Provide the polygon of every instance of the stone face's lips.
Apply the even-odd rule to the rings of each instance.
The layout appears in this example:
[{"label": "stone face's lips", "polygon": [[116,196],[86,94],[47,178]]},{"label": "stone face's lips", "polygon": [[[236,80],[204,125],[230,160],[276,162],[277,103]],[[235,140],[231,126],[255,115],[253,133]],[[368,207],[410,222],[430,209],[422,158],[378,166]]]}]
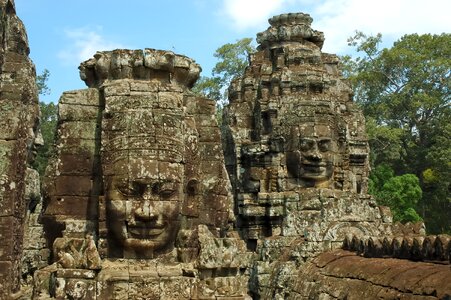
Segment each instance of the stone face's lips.
[{"label": "stone face's lips", "polygon": [[312,173],[319,176],[320,175],[322,175],[326,170],[326,166],[324,165],[305,165],[305,163],[302,167],[305,173],[309,173],[310,174]]},{"label": "stone face's lips", "polygon": [[152,222],[140,222],[134,225],[128,225],[127,223],[127,231],[131,236],[132,238],[145,239],[153,239],[157,237],[166,231],[167,226],[167,222],[163,222],[162,224],[157,224],[156,222],[150,221]]},{"label": "stone face's lips", "polygon": [[303,162],[302,164],[303,166],[318,167],[326,167],[327,165],[327,163],[317,163]]},{"label": "stone face's lips", "polygon": [[305,162],[301,164],[300,169],[300,173],[301,177],[309,179],[325,179],[329,176],[328,174],[328,170],[331,165],[326,162],[321,162],[317,163],[313,162]]},{"label": "stone face's lips", "polygon": [[303,168],[308,169],[316,170],[320,169],[324,169],[328,166],[327,165],[326,163],[315,163],[303,162],[302,165]]}]

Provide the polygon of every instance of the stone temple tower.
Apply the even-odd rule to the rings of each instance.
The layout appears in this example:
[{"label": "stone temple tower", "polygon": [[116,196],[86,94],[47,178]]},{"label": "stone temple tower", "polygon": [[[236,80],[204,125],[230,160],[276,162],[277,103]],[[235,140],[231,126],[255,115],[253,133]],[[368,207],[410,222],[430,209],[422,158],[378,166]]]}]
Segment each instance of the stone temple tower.
[{"label": "stone temple tower", "polygon": [[264,263],[256,263],[254,281],[256,292],[268,284],[270,262],[282,259],[283,255],[296,257],[301,262],[323,251],[339,247],[348,233],[363,236],[390,232],[391,215],[386,209],[378,207],[375,202],[367,193],[367,182],[369,170],[369,151],[363,114],[352,101],[352,92],[338,70],[338,56],[320,52],[324,39],[324,34],[311,28],[312,18],[306,13],[280,14],[268,20],[271,27],[257,35],[258,51],[250,57],[250,63],[242,77],[234,80],[229,89],[229,104],[224,111],[224,135],[223,140],[226,164],[234,190],[237,225],[249,248],[256,251]]},{"label": "stone temple tower", "polygon": [[34,294],[44,296],[54,295],[62,299],[207,299],[211,297],[244,297],[247,293],[248,276],[245,270],[252,254],[247,252],[245,244],[233,230],[234,220],[231,189],[224,163],[214,101],[196,95],[189,90],[199,77],[200,66],[188,57],[168,51],[147,48],[143,50],[120,49],[98,52],[90,59],[80,64],[80,75],[89,88],[63,93],[59,103],[59,121],[55,156],[51,161],[44,180],[45,192],[45,210],[42,216],[49,244],[52,248],[51,265],[37,272]]}]

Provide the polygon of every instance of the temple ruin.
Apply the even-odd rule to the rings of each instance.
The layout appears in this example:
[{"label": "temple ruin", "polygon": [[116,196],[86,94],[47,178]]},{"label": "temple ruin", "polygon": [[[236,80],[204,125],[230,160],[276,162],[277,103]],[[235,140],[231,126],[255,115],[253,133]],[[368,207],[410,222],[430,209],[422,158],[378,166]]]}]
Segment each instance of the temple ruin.
[{"label": "temple ruin", "polygon": [[224,109],[223,124],[217,124],[215,102],[191,91],[202,69],[190,58],[170,51],[151,49],[101,51],[80,65],[80,76],[89,88],[65,92],[59,100],[55,152],[42,179],[31,167],[38,146],[43,143],[39,131],[39,109],[34,65],[28,57],[29,50],[25,27],[15,14],[14,0],[0,0],[2,46],[0,56],[0,152],[0,299],[399,299],[448,299],[451,295],[451,237],[447,235],[427,236],[421,224],[393,225],[390,208],[379,206],[368,193],[369,151],[363,114],[353,102],[351,89],[341,75],[338,56],[321,52],[325,34],[311,28],[312,18],[304,13],[283,14],[269,19],[270,27],[257,35],[258,50],[249,57],[249,65],[242,76],[233,80],[228,91],[229,103]]}]

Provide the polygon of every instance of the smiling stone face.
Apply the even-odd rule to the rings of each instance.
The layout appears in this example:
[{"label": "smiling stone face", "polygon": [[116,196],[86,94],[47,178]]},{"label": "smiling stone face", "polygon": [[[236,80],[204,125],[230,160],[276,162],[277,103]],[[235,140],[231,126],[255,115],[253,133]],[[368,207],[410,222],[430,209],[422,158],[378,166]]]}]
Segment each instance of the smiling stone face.
[{"label": "smiling stone face", "polygon": [[119,160],[114,163],[116,170],[127,170],[127,174],[117,174],[111,177],[107,190],[107,214],[109,218],[109,225],[110,235],[124,248],[125,254],[132,253],[138,257],[151,257],[155,254],[161,253],[171,248],[179,227],[179,216],[183,193],[181,184],[183,171],[182,163],[171,163],[155,160],[148,156],[128,160]]},{"label": "smiling stone face", "polygon": [[330,180],[332,176],[334,167],[334,156],[337,146],[331,131],[329,127],[324,125],[313,125],[311,126],[294,128],[291,133],[292,142],[287,153],[287,164],[288,172],[294,177],[306,181],[307,185],[311,185],[315,186],[323,182]]},{"label": "smiling stone face", "polygon": [[[137,258],[153,258],[161,254],[169,253],[173,249],[178,231],[180,227],[181,211],[185,196],[183,191],[185,176],[184,116],[181,107],[181,94],[176,92],[166,92],[155,95],[151,94],[136,95],[123,98],[112,96],[106,98],[106,108],[108,112],[103,120],[102,164],[105,187],[106,224],[108,237],[108,255],[112,257]],[[115,92],[125,82],[115,82],[112,86]],[[123,105],[125,101],[135,104],[129,107]]]}]

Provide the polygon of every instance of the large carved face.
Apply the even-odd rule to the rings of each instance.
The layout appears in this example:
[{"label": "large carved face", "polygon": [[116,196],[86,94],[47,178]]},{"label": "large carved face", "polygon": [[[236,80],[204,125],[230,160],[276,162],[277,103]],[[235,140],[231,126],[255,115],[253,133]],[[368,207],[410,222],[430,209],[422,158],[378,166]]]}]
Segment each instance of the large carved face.
[{"label": "large carved face", "polygon": [[133,252],[135,257],[151,257],[156,253],[161,253],[172,247],[179,227],[179,213],[183,197],[182,182],[183,168],[181,163],[173,163],[161,161],[147,157],[135,157],[137,158],[121,159],[114,162],[114,169],[118,172],[110,178],[107,193],[107,213],[109,221],[109,231],[111,236],[122,246],[125,252]]},{"label": "large carved face", "polygon": [[336,143],[329,127],[325,125],[313,125],[315,126],[302,127],[294,129],[291,134],[292,144],[287,154],[287,165],[289,173],[294,177],[309,182],[314,185],[327,181],[333,176],[334,154],[336,151]]}]

